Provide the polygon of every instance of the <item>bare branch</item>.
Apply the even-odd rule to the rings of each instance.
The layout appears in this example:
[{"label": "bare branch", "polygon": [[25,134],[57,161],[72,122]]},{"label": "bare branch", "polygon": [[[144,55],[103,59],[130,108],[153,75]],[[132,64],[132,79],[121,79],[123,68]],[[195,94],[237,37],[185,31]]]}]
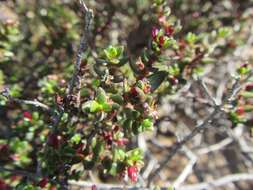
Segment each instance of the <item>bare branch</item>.
[{"label": "bare branch", "polygon": [[0,92],[0,96],[1,95],[8,99],[9,101],[14,102],[20,104],[33,105],[33,106],[42,108],[43,110],[48,112],[52,112],[52,111],[49,106],[46,105],[36,100],[26,100],[20,99],[13,97],[9,94],[9,90],[7,89],[3,90],[5,91]]},{"label": "bare branch", "polygon": [[236,174],[228,175],[218,179],[210,181],[211,182],[206,182],[193,185],[182,186],[177,189],[178,190],[203,190],[203,189],[207,190],[211,189],[215,189],[218,187],[224,186],[234,182],[243,181],[252,181],[253,179],[253,174],[246,173],[242,173],[240,174]]},{"label": "bare branch", "polygon": [[83,33],[81,39],[80,38],[80,43],[76,57],[75,68],[72,78],[70,81],[67,91],[68,96],[69,95],[73,94],[73,91],[76,84],[78,84],[77,94],[78,93],[79,95],[80,90],[81,78],[80,73],[82,57],[82,53],[86,51],[88,48],[88,42],[90,25],[93,17],[93,13],[91,9],[88,9],[83,0],[80,0],[81,7],[83,10],[84,14],[85,24],[83,29]]},{"label": "bare branch", "polygon": [[23,170],[11,169],[0,166],[0,171],[3,172],[7,172],[12,174],[19,175],[32,179],[37,179],[38,177],[42,177],[41,176],[34,173],[33,173],[26,171]]},{"label": "bare branch", "polygon": [[197,156],[190,150],[186,147],[184,145],[183,149],[185,153],[190,160],[181,173],[174,182],[173,185],[174,188],[178,188],[187,178],[192,172],[194,166],[197,161]]},{"label": "bare branch", "polygon": [[218,106],[218,104],[215,98],[213,98],[213,97],[209,91],[208,88],[204,82],[204,81],[199,78],[198,77],[197,81],[203,90],[206,95],[209,99],[210,101],[211,99],[211,101],[214,106]]},{"label": "bare branch", "polygon": [[160,164],[158,168],[148,177],[148,186],[150,186],[153,180],[158,174],[167,164],[174,156],[183,146],[185,144],[198,134],[202,132],[208,126],[213,122],[215,117],[222,111],[224,105],[231,103],[231,100],[236,97],[239,92],[241,88],[241,83],[245,83],[252,75],[253,71],[251,71],[241,82],[240,78],[236,79],[230,91],[227,95],[223,102],[222,101],[221,105],[215,106],[215,108],[203,122],[195,127],[191,133],[185,137],[184,138],[183,140],[174,144],[174,146],[172,146],[171,150],[166,157]]},{"label": "bare branch", "polygon": [[216,144],[210,146],[206,148],[202,148],[198,150],[197,149],[197,154],[199,155],[203,154],[207,154],[207,153],[215,151],[220,150],[233,142],[233,139],[231,138],[227,138],[223,140]]}]

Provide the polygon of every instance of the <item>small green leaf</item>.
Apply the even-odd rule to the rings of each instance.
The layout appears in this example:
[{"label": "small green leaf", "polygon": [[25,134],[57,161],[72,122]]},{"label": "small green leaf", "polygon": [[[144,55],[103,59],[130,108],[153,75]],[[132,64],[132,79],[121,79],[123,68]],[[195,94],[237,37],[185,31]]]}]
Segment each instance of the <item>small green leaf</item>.
[{"label": "small green leaf", "polygon": [[90,107],[90,112],[93,112],[91,113],[101,111],[103,109],[102,105],[101,105],[96,101],[95,100],[91,102]]},{"label": "small green leaf", "polygon": [[70,139],[71,143],[75,144],[79,144],[81,140],[81,135],[80,134],[76,134]]},{"label": "small green leaf", "polygon": [[197,34],[194,34],[190,32],[191,33],[188,33],[186,37],[186,41],[190,44],[194,44],[197,40],[198,39],[196,35]]},{"label": "small green leaf", "polygon": [[231,33],[231,31],[232,33],[231,28],[225,27],[221,27],[220,29],[219,27],[218,33],[218,37],[223,38],[224,38],[228,37]]},{"label": "small green leaf", "polygon": [[106,103],[107,99],[106,92],[100,87],[99,86],[97,93],[97,101],[99,104],[103,104]]},{"label": "small green leaf", "polygon": [[114,164],[113,162],[109,171],[109,174],[113,175],[111,176],[116,176],[117,174],[117,163],[114,162]]},{"label": "small green leaf", "polygon": [[111,105],[107,103],[103,103],[102,105],[101,103],[102,109],[102,110],[106,112],[110,112],[112,109]]},{"label": "small green leaf", "polygon": [[152,130],[153,128],[153,124],[152,119],[148,118],[146,119],[144,119],[141,124],[141,128],[145,131],[146,130]]},{"label": "small green leaf", "polygon": [[143,151],[139,148],[135,148],[137,149],[134,149],[130,151],[127,152],[128,161],[127,159],[127,161],[129,165],[133,165],[133,163],[140,161],[142,161],[143,157]]},{"label": "small green leaf", "polygon": [[114,64],[118,64],[120,62],[119,60],[122,54],[124,49],[123,46],[110,46],[104,50],[105,55],[108,61],[109,61]]},{"label": "small green leaf", "polygon": [[159,71],[155,73],[149,76],[148,75],[148,80],[151,86],[151,91],[155,91],[161,84],[165,79],[168,74],[167,72],[163,71]]},{"label": "small green leaf", "polygon": [[125,159],[126,155],[126,154],[123,149],[117,148],[115,150],[114,148],[113,160],[116,161],[123,161]]},{"label": "small green leaf", "polygon": [[109,97],[116,103],[121,104],[125,103],[124,102],[124,100],[122,96],[117,94],[114,94]]}]

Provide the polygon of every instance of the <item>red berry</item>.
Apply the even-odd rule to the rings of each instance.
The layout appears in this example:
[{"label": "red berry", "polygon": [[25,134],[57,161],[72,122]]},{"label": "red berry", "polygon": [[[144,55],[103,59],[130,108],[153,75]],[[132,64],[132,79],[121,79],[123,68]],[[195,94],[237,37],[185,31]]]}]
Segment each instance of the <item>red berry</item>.
[{"label": "red berry", "polygon": [[165,41],[164,36],[160,36],[159,39],[159,45],[162,46],[163,46]]},{"label": "red berry", "polygon": [[9,146],[6,144],[0,144],[0,153],[3,154],[7,154],[5,153],[9,152]]},{"label": "red berry", "polygon": [[168,26],[165,28],[165,32],[167,36],[169,36],[173,35],[174,31],[174,30],[173,26]]},{"label": "red berry", "polygon": [[253,83],[249,84],[245,87],[246,92],[247,91],[252,91],[253,89]]},{"label": "red berry", "polygon": [[49,135],[48,140],[48,145],[54,147],[54,148],[58,148],[60,144],[59,137],[59,136],[53,133]]},{"label": "red berry", "polygon": [[238,107],[236,111],[236,112],[238,115],[242,115],[246,112],[245,111],[243,107]]},{"label": "red berry", "polygon": [[38,184],[39,187],[44,188],[48,183],[48,179],[49,178],[45,177],[41,179]]},{"label": "red berry", "polygon": [[127,170],[128,174],[128,176],[131,180],[133,182],[137,182],[138,174],[138,168],[135,166],[129,166]]},{"label": "red berry", "polygon": [[23,117],[29,120],[30,122],[32,120],[32,116],[30,112],[26,111],[24,112],[23,113]]},{"label": "red berry", "polygon": [[135,97],[139,94],[138,93],[136,89],[136,87],[132,87],[130,91],[131,95]]}]

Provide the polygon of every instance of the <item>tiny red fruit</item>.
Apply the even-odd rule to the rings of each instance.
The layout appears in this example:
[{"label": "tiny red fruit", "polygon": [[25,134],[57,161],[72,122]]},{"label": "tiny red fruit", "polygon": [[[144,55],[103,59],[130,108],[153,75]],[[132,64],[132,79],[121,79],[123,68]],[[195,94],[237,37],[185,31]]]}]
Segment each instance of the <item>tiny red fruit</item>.
[{"label": "tiny red fruit", "polygon": [[243,107],[238,107],[236,111],[236,112],[238,115],[242,115],[246,112],[245,111]]},{"label": "tiny red fruit", "polygon": [[245,87],[246,92],[247,91],[252,91],[253,89],[253,83],[249,84]]},{"label": "tiny red fruit", "polygon": [[165,28],[165,32],[167,36],[169,36],[173,35],[174,31],[174,30],[173,26],[168,26]]},{"label": "tiny red fruit", "polygon": [[163,46],[165,41],[164,36],[160,36],[159,39],[159,45],[162,46]]},{"label": "tiny red fruit", "polygon": [[128,174],[128,176],[131,180],[133,182],[137,182],[138,174],[138,168],[135,166],[129,166],[127,170]]},{"label": "tiny red fruit", "polygon": [[49,135],[48,140],[48,145],[53,147],[54,148],[58,148],[60,144],[59,136],[53,133]]},{"label": "tiny red fruit", "polygon": [[139,94],[138,93],[136,89],[136,87],[132,87],[130,91],[131,95],[135,97]]},{"label": "tiny red fruit", "polygon": [[30,112],[26,111],[23,113],[23,117],[29,120],[30,122],[32,120],[32,116]]},{"label": "tiny red fruit", "polygon": [[48,183],[48,179],[49,178],[45,177],[43,178],[39,181],[38,186],[42,188],[46,187],[46,186]]}]

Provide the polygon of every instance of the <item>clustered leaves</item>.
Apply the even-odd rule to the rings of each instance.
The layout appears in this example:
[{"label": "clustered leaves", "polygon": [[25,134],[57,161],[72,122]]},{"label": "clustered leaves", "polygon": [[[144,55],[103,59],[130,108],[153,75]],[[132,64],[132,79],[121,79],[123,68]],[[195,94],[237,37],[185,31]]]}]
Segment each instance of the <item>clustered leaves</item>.
[{"label": "clustered leaves", "polygon": [[[10,71],[17,74],[6,81],[2,66],[0,72],[0,90],[5,84],[10,84],[9,93],[11,97],[19,98],[26,89],[37,89],[31,95],[50,107],[50,111],[46,112],[29,106],[19,109],[10,116],[13,125],[10,130],[12,134],[7,138],[0,137],[0,162],[12,168],[27,168],[31,171],[40,174],[32,179],[17,179],[14,183],[18,189],[61,189],[62,185],[70,179],[78,180],[84,177],[89,170],[96,170],[103,179],[107,179],[111,177],[127,178],[134,183],[138,182],[138,175],[144,164],[144,156],[142,150],[136,147],[133,139],[141,133],[146,133],[154,130],[156,121],[158,117],[158,107],[162,96],[175,94],[186,82],[202,75],[206,64],[214,64],[217,60],[217,51],[222,54],[236,46],[233,37],[236,33],[235,29],[229,26],[213,28],[205,32],[194,33],[191,29],[185,31],[179,19],[175,17],[165,0],[154,0],[148,3],[151,13],[148,18],[152,26],[149,27],[147,44],[136,54],[129,53],[128,47],[120,44],[121,40],[105,45],[89,43],[90,49],[83,53],[83,58],[80,69],[77,74],[80,79],[80,84],[75,84],[75,88],[72,94],[65,93],[73,72],[72,58],[74,54],[72,42],[78,39],[78,27],[83,25],[82,21],[73,10],[76,5],[63,6],[59,3],[49,3],[45,8],[43,4],[31,8],[23,5],[18,11],[22,14],[26,14],[23,23],[28,23],[21,27],[10,23],[0,24],[0,64],[6,64],[12,61],[23,62],[22,57],[27,57],[26,62],[38,62],[21,72],[15,66]],[[253,110],[248,99],[253,97],[253,86],[250,82],[242,91],[239,99],[234,102],[235,108],[229,111],[231,120],[235,125],[249,122],[252,126],[252,120],[245,115]],[[238,68],[238,75],[243,76],[250,72],[252,68],[248,63]],[[0,178],[0,189],[9,189],[9,184]],[[0,97],[0,104],[9,107],[7,97]],[[12,175],[7,172],[0,176],[6,179]],[[24,54],[15,51],[17,43]],[[29,81],[25,84],[16,83],[20,81]],[[95,25],[101,21],[95,17]],[[181,7],[179,1],[173,5]],[[99,31],[103,37],[105,29]],[[39,27],[37,35],[35,31],[36,27]],[[109,18],[108,23],[112,22],[113,18]],[[25,33],[22,39],[20,33]],[[94,39],[98,36],[90,36]],[[29,50],[31,44],[33,49]],[[32,8],[37,13],[32,12]],[[28,77],[23,77],[28,73]],[[29,73],[33,70],[34,74]]]}]

